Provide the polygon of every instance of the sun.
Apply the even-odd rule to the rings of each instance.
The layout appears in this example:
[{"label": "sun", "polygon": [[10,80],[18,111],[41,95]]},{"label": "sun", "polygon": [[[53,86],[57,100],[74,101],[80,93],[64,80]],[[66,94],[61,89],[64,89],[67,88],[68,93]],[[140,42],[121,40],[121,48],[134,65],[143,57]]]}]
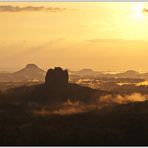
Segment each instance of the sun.
[{"label": "sun", "polygon": [[135,15],[135,16],[139,18],[143,16],[143,12],[142,11],[143,9],[142,5],[137,5],[139,6],[135,7],[135,12],[136,10]]},{"label": "sun", "polygon": [[134,14],[135,18],[142,18],[143,16],[143,3],[137,3],[133,5],[132,8],[133,16]]}]

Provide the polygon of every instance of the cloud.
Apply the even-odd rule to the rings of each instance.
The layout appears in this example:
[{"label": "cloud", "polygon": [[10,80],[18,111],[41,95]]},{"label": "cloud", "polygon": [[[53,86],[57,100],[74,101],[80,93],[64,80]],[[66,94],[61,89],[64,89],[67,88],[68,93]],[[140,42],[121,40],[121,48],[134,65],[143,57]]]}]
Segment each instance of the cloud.
[{"label": "cloud", "polygon": [[119,39],[89,39],[87,40],[86,41],[86,42],[93,43],[99,43],[106,42],[104,43],[108,42],[112,42],[110,43],[115,42],[122,42],[127,41],[129,40]]},{"label": "cloud", "polygon": [[146,7],[145,9],[144,7],[143,12],[148,12],[148,9]]},{"label": "cloud", "polygon": [[8,5],[0,5],[0,12],[14,12],[29,11],[42,11],[57,12],[66,10],[66,8],[52,7],[42,7],[44,6],[39,7],[29,6],[23,7]]}]

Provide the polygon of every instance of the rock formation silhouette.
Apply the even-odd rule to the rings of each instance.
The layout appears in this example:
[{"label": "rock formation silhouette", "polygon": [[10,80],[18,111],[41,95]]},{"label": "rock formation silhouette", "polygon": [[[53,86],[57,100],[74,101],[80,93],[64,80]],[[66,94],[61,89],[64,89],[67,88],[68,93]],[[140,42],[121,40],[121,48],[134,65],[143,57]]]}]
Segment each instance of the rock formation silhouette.
[{"label": "rock formation silhouette", "polygon": [[[80,100],[86,102],[92,101],[92,99],[96,99],[97,98],[105,92],[93,89],[87,87],[81,86],[77,84],[72,83],[68,83],[69,76],[68,75],[68,71],[63,69],[59,67],[55,67],[54,69],[49,69],[47,72],[45,79],[45,88],[46,96],[43,98],[48,98],[46,99],[51,101],[50,102],[66,101],[67,99],[76,100]],[[97,97],[94,96],[94,94],[97,94]]]},{"label": "rock formation silhouette", "polygon": [[[13,88],[7,91],[6,96],[0,96],[0,98],[5,98],[4,100],[6,101],[13,98],[13,103],[18,102],[19,99],[19,103],[21,102],[23,106],[28,106],[28,102],[31,106],[36,106],[34,107],[48,105],[52,107],[54,105],[58,105],[67,101],[68,100],[81,102],[86,103],[92,102],[99,99],[100,96],[108,94],[107,93],[107,92],[100,90],[98,90],[83,86],[73,83],[69,83],[68,80],[69,80],[68,71],[63,69],[59,67],[55,67],[54,69],[49,69],[46,74],[45,81],[45,83],[37,84],[39,85],[26,86],[22,86],[15,88]],[[33,65],[29,65],[29,68],[32,68]]]},{"label": "rock formation silhouette", "polygon": [[45,85],[48,90],[53,91],[60,91],[65,90],[68,86],[68,77],[69,79],[68,75],[68,71],[67,70],[63,70],[63,69],[59,67],[55,67],[54,69],[49,69],[47,72],[45,79]]}]

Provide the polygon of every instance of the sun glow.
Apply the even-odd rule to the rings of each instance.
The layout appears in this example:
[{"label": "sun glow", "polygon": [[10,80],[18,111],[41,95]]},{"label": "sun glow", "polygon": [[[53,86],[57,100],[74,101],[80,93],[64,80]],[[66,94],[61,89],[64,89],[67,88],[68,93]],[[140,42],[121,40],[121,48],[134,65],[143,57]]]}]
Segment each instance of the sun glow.
[{"label": "sun glow", "polygon": [[138,18],[142,18],[143,16],[143,3],[136,3],[133,7],[132,5],[132,10],[135,17]]}]

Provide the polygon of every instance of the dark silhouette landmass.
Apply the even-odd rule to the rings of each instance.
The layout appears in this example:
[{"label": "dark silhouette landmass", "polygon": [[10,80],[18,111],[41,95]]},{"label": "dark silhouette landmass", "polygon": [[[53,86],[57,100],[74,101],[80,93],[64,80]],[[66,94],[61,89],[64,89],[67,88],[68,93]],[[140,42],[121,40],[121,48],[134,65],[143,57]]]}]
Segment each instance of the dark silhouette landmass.
[{"label": "dark silhouette landmass", "polygon": [[52,90],[55,91],[55,90],[60,91],[62,89],[66,89],[68,86],[68,78],[69,80],[68,76],[68,72],[67,70],[63,70],[63,69],[59,67],[55,67],[55,69],[49,69],[47,72],[45,79],[45,84],[46,88],[52,91]]},{"label": "dark silhouette landmass", "polygon": [[[45,82],[42,84],[30,86],[24,86],[7,90],[11,96],[12,97],[9,96],[7,97],[11,99],[11,97],[16,98],[21,101],[22,100],[27,103],[30,102],[39,102],[44,104],[57,103],[66,101],[67,99],[76,100],[80,100],[84,102],[87,102],[92,101],[93,98],[97,93],[98,97],[108,92],[104,91],[92,89],[88,87],[81,86],[77,84],[69,83],[68,80],[68,71],[66,70],[61,69],[60,67],[56,67],[55,69],[49,69],[45,77]],[[15,100],[14,98],[13,101]]]},{"label": "dark silhouette landmass", "polygon": [[[57,66],[55,69],[49,69],[45,77],[45,80],[42,84],[30,86],[22,86],[17,88],[9,89],[5,92],[0,92],[0,145],[9,146],[29,146],[60,145],[64,146],[81,145],[85,146],[88,145],[101,145],[105,146],[110,145],[147,145],[148,130],[147,126],[148,122],[148,101],[136,102],[130,102],[126,104],[122,104],[110,103],[106,104],[98,103],[102,96],[119,95],[118,91],[114,92],[103,91],[90,88],[71,83],[67,80],[69,79],[68,72]],[[146,88],[144,92],[147,92]]]}]

